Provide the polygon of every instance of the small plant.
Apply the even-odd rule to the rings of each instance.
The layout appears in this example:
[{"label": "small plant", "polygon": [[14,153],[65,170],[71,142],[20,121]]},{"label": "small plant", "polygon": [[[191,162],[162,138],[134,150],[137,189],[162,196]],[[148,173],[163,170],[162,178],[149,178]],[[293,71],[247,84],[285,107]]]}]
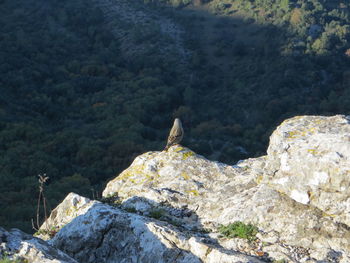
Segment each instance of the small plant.
[{"label": "small plant", "polygon": [[124,210],[130,213],[135,213],[138,211],[133,207],[125,207]]},{"label": "small plant", "polygon": [[102,198],[98,191],[93,188],[91,188],[92,195],[92,199],[95,200],[100,200]]},{"label": "small plant", "polygon": [[103,203],[110,205],[114,207],[120,207],[122,203],[122,200],[119,198],[118,193],[116,193],[111,195],[111,194],[106,197],[102,197],[99,199],[98,200]]},{"label": "small plant", "polygon": [[165,211],[162,209],[154,209],[149,212],[149,216],[156,219],[160,219],[163,215],[164,217]]},{"label": "small plant", "polygon": [[204,233],[210,233],[211,231],[212,230],[207,228],[206,228],[199,229],[199,232]]},{"label": "small plant", "polygon": [[182,223],[179,221],[174,219],[171,219],[167,220],[168,223],[173,225],[174,226],[178,227],[182,226]]},{"label": "small plant", "polygon": [[[40,226],[40,212],[41,208],[40,207],[42,202],[43,207],[45,223],[47,224],[47,218],[48,220],[47,213],[47,206],[46,199],[44,193],[44,185],[49,178],[46,174],[42,175],[38,174],[39,180],[39,194],[37,204],[36,220],[36,224],[35,226],[33,218],[32,220],[32,228],[37,231],[39,230]],[[48,229],[48,227],[46,224],[46,228]]]},{"label": "small plant", "polygon": [[0,255],[0,263],[28,263],[28,260],[26,259],[11,259],[6,255]]},{"label": "small plant", "polygon": [[59,227],[55,226],[54,226],[49,229],[39,229],[35,234],[34,232],[34,236],[44,235],[48,235],[51,238],[53,238],[57,233],[60,229]]},{"label": "small plant", "polygon": [[242,222],[238,221],[235,222],[230,224],[226,226],[222,225],[220,225],[218,229],[221,234],[226,237],[231,238],[232,238],[236,237],[246,239],[249,241],[253,241],[255,239],[257,232],[258,234],[258,229],[257,227],[252,225],[253,224],[247,224],[247,225]]}]

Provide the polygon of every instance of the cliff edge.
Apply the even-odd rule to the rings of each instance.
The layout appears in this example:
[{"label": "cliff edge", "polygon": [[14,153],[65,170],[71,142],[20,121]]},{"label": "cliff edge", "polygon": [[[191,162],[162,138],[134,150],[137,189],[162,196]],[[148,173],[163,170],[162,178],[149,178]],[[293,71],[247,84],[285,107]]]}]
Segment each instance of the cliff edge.
[{"label": "cliff edge", "polygon": [[[333,117],[313,116],[298,116],[285,121],[271,134],[267,156],[244,160],[233,166],[208,160],[185,147],[173,146],[166,152],[148,152],[137,157],[128,169],[107,184],[101,201],[90,200],[72,193],[52,212],[48,221],[43,224],[42,229],[54,227],[60,229],[54,237],[42,236],[52,246],[62,251],[79,262],[173,262],[210,262],[214,263],[235,262],[272,262],[277,259],[283,262],[350,262],[350,117],[338,115]],[[238,221],[255,226],[258,232],[253,238],[243,239],[238,237],[228,238],[218,231],[222,225],[226,226]]]}]

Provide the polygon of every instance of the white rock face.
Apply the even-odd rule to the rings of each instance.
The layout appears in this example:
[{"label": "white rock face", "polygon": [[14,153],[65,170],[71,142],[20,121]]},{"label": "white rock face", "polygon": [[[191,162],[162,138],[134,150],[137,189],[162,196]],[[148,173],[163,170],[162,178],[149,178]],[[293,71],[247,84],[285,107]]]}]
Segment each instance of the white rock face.
[{"label": "white rock face", "polygon": [[[222,262],[227,262],[258,263],[262,261],[238,252],[230,251],[230,253],[225,252],[221,246],[209,242],[205,243],[196,234],[184,233],[170,224],[131,213],[126,212],[117,208],[95,201],[91,201],[87,204],[89,208],[85,213],[78,216],[68,224],[61,229],[49,243],[74,257],[77,261],[86,263],[105,262],[125,262],[160,263],[165,262],[170,263],[193,263],[208,262],[215,263],[218,258],[222,258]],[[62,203],[65,205],[72,202],[73,195],[69,195]],[[56,219],[63,221],[67,221],[65,214],[60,214]]]},{"label": "white rock face", "polygon": [[47,221],[43,223],[39,230],[40,230],[44,233],[37,236],[45,240],[50,239],[50,236],[46,233],[48,229],[56,231],[58,230],[78,216],[86,213],[95,202],[93,202],[89,199],[78,195],[74,193],[70,193],[61,203],[61,204],[52,211]]},{"label": "white rock face", "polygon": [[27,234],[17,229],[13,229],[9,232],[4,229],[0,227],[0,255],[7,255],[8,259],[16,260],[23,260],[20,262],[41,263],[77,263],[77,261],[68,256],[68,255],[49,245],[47,243],[40,239]]},{"label": "white rock face", "polygon": [[[296,117],[285,121],[275,130],[270,139],[270,144],[268,150],[268,167],[274,175],[267,177],[269,182],[272,187],[286,194],[298,202],[305,204],[309,204],[320,209],[327,215],[331,216],[337,221],[350,225],[350,131],[350,118],[338,115],[333,117],[311,116],[306,116]],[[288,178],[287,182],[281,184],[281,178]]]},{"label": "white rock face", "polygon": [[[272,135],[267,156],[243,161],[236,166],[231,166],[208,160],[183,147],[173,146],[166,152],[148,152],[137,157],[129,168],[107,184],[102,196],[118,200],[114,207],[71,194],[55,210],[48,221],[48,225],[65,225],[49,243],[62,250],[80,262],[210,262],[215,263],[230,262],[262,262],[285,259],[289,262],[333,262],[346,263],[350,262],[350,189],[350,127],[349,120],[343,116],[325,117],[303,116],[290,119],[282,123]],[[217,229],[220,224],[226,225],[237,221],[253,224],[259,228],[256,241],[250,242],[240,239],[227,239],[219,236]],[[74,211],[73,215],[64,211]],[[202,232],[210,229],[210,233]]]}]

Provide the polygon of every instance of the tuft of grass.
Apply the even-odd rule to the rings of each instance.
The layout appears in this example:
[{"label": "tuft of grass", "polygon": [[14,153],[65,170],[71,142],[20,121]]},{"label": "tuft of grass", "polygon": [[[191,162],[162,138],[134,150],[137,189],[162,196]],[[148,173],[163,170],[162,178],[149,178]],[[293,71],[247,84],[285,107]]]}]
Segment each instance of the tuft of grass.
[{"label": "tuft of grass", "polygon": [[174,226],[178,227],[182,226],[182,223],[179,221],[174,219],[170,219],[166,221]]},{"label": "tuft of grass", "polygon": [[5,256],[5,257],[0,258],[0,263],[28,263],[28,260],[24,259],[9,259],[9,258]]},{"label": "tuft of grass", "polygon": [[132,207],[128,207],[124,208],[124,210],[130,213],[136,213],[137,212],[136,208]]},{"label": "tuft of grass", "polygon": [[162,209],[154,209],[149,212],[149,216],[156,219],[160,219],[161,217],[165,215],[165,211]]},{"label": "tuft of grass", "polygon": [[106,197],[102,197],[99,199],[97,200],[103,203],[107,204],[114,207],[118,207],[119,208],[121,206],[122,202],[123,201],[119,198],[118,193],[113,193],[115,194],[110,194]]},{"label": "tuft of grass", "polygon": [[[54,226],[48,229],[40,229],[32,235],[35,236],[43,235],[47,235],[51,238],[53,238],[57,233],[60,229],[58,226]],[[0,263],[2,263],[1,260]]]},{"label": "tuft of grass", "polygon": [[248,239],[246,240],[251,241],[255,240],[258,229],[257,227],[251,224],[247,224],[247,225],[242,222],[238,221],[235,222],[225,226],[224,225],[220,225],[218,229],[221,234],[226,237],[230,238],[239,237],[237,238]]}]

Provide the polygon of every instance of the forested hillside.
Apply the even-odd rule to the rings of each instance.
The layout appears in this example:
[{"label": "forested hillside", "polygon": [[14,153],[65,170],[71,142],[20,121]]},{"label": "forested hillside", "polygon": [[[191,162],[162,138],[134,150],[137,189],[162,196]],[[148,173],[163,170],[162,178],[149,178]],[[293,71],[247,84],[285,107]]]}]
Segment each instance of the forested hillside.
[{"label": "forested hillside", "polygon": [[[0,226],[15,227],[30,231],[30,218],[35,216],[35,208],[38,191],[37,174],[45,174],[50,177],[45,195],[53,208],[70,190],[92,198],[92,192],[100,192],[107,180],[126,168],[138,153],[153,150],[162,150],[174,117],[181,117],[185,130],[185,145],[209,158],[231,163],[244,158],[260,155],[265,152],[270,132],[286,117],[304,114],[350,114],[350,30],[349,5],[345,1],[305,0],[235,0],[191,1],[177,0],[129,1],[127,5],[122,0],[35,0],[0,0],[0,9],[0,176]],[[127,22],[121,10],[128,9],[140,15]]]}]

